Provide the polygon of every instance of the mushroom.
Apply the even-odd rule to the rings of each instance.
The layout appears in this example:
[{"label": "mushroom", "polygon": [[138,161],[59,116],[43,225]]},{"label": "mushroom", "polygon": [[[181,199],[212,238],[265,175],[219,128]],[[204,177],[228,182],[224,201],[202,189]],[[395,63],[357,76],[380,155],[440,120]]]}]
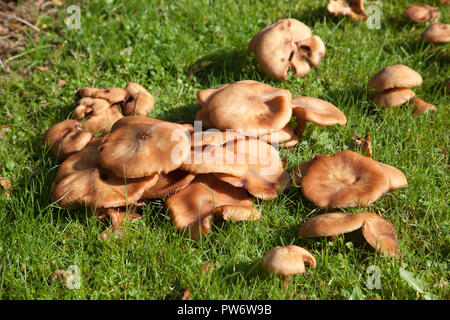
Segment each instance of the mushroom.
[{"label": "mushroom", "polygon": [[435,22],[439,19],[440,15],[438,7],[433,7],[426,4],[413,4],[405,9],[405,14],[412,20],[419,23],[422,22]]},{"label": "mushroom", "polygon": [[289,69],[294,70],[294,76],[302,77],[310,71],[310,66],[304,59],[308,60],[312,66],[317,67],[325,54],[325,46],[322,40],[318,36],[313,36],[310,28],[298,20],[289,18],[278,20],[277,22],[267,26],[252,38],[248,46],[249,51],[255,53],[259,65],[263,72],[269,76],[277,80],[287,80],[287,74]]},{"label": "mushroom", "polygon": [[230,129],[246,131],[257,131],[261,134],[266,134],[271,130],[281,130],[289,123],[292,113],[291,101],[292,97],[288,90],[278,89],[266,84],[250,80],[236,82],[227,86],[220,87],[215,90],[209,89],[207,92],[198,94],[199,100],[199,104],[204,104],[209,118],[216,128],[222,130]]},{"label": "mushroom", "polygon": [[419,97],[415,97],[411,100],[415,106],[415,108],[413,111],[413,115],[416,116],[422,113],[424,113],[430,110],[436,111],[437,109],[437,107],[431,104],[426,102],[420,98]]},{"label": "mushroom", "polygon": [[115,104],[123,102],[127,96],[127,92],[125,89],[112,87],[108,87],[101,89],[90,87],[85,87],[79,90],[79,94],[83,97],[98,98],[106,100],[111,104]]},{"label": "mushroom", "polygon": [[377,106],[389,106],[393,107],[400,106],[404,104],[410,100],[415,97],[415,93],[411,89],[405,88],[392,88],[394,89],[389,89],[382,92],[373,97],[372,100]]},{"label": "mushroom", "polygon": [[399,256],[400,252],[398,246],[398,241],[395,228],[390,222],[373,213],[367,212],[362,212],[357,214],[345,213],[329,213],[316,216],[302,224],[298,231],[299,236],[303,238],[326,237],[334,237],[338,235],[351,232],[362,228],[362,233],[367,242],[381,254],[389,256]]},{"label": "mushroom", "polygon": [[352,151],[341,151],[332,156],[327,155],[318,157],[308,167],[305,174],[300,178],[301,191],[306,198],[322,208],[369,206],[378,199],[390,189],[390,179],[376,161]]},{"label": "mushroom", "polygon": [[92,139],[92,133],[82,130],[82,126],[80,122],[76,120],[65,120],[54,125],[46,130],[44,137],[45,145],[50,148],[50,154],[57,159],[62,160],[84,148]]},{"label": "mushroom", "polygon": [[135,115],[142,115],[144,116],[152,110],[155,104],[154,98],[144,87],[137,83],[133,82],[129,82],[125,89],[127,93],[127,97],[126,97],[122,107],[122,111],[126,116]]},{"label": "mushroom", "polygon": [[289,178],[289,174],[284,170],[282,162],[276,149],[270,145],[258,139],[248,138],[244,140],[240,140],[228,147],[235,149],[237,163],[244,163],[248,165],[246,172],[240,176],[233,176],[229,174],[225,174],[215,173],[219,179],[228,183],[236,187],[243,187],[251,194],[259,199],[270,200],[274,199],[280,190],[284,191],[290,188],[291,182]]},{"label": "mushroom", "polygon": [[178,169],[165,174],[160,174],[158,179],[155,185],[151,186],[146,190],[142,196],[141,200],[145,200],[159,198],[173,195],[180,191],[184,189],[195,179],[195,175]]},{"label": "mushroom", "polygon": [[297,119],[297,127],[295,130],[295,134],[299,137],[301,137],[303,132],[306,127],[306,122],[309,121],[320,125],[327,126],[338,124],[342,126],[346,125],[347,120],[343,112],[329,102],[313,97],[302,96],[292,98],[292,113]]},{"label": "mushroom", "polygon": [[384,68],[375,74],[369,81],[369,85],[379,91],[383,91],[388,89],[420,86],[423,80],[421,75],[407,66],[398,64],[396,65],[388,66]]},{"label": "mushroom", "polygon": [[101,233],[101,239],[106,240],[115,234],[120,240],[125,234],[125,230],[123,226],[127,221],[134,222],[142,218],[141,214],[137,214],[134,208],[102,208],[98,210],[93,209],[93,214],[96,215],[100,220],[104,220],[108,219],[111,220],[111,226]]},{"label": "mushroom", "polygon": [[[233,148],[236,142],[245,139],[245,137],[235,132],[207,131],[209,132],[195,132],[191,139],[191,147],[190,156],[184,160],[180,168],[185,171],[195,174],[218,173],[224,173],[236,176],[242,176],[248,170],[248,164],[243,161],[237,163],[235,151]],[[226,147],[231,145],[231,148]]]},{"label": "mushroom", "polygon": [[123,122],[119,121],[112,129],[110,134],[105,138],[99,148],[100,152],[98,161],[101,167],[109,171],[118,177],[137,178],[150,176],[156,173],[168,173],[179,168],[189,154],[190,146],[190,142],[185,130],[181,125],[160,120],[136,116],[140,118],[126,117]]},{"label": "mushroom", "polygon": [[368,15],[364,8],[364,0],[331,0],[327,6],[327,10],[332,14],[336,16],[341,15],[347,16],[355,20],[364,20],[368,18]]},{"label": "mushroom", "polygon": [[288,281],[293,275],[306,273],[305,262],[308,262],[312,268],[316,268],[316,261],[313,255],[305,249],[294,245],[287,245],[289,246],[278,247],[268,252],[262,257],[261,262],[262,267],[269,273],[273,273],[282,276],[284,279],[284,285],[287,289]]},{"label": "mushroom", "polygon": [[[177,230],[184,231],[193,239],[197,240],[208,234],[215,214],[219,217],[238,221],[244,218],[251,220],[256,220],[261,216],[260,212],[252,206],[253,202],[244,189],[240,188],[236,188],[218,179],[212,174],[197,176],[193,182],[186,188],[176,194],[169,197],[166,201],[172,222]],[[227,207],[219,209],[222,205]]]},{"label": "mushroom", "polygon": [[294,147],[298,142],[299,139],[289,125],[288,125],[283,128],[284,129],[278,130],[274,130],[264,135],[258,137],[260,138],[257,139],[264,141],[269,144],[283,147],[288,148]]},{"label": "mushroom", "polygon": [[79,100],[79,104],[74,111],[74,118],[80,121],[83,129],[94,134],[98,132],[109,132],[112,126],[117,121],[124,117],[123,116],[119,108],[119,106],[110,104],[107,100],[96,98],[85,97]]},{"label": "mushroom", "polygon": [[106,208],[119,207],[134,204],[140,199],[145,190],[156,183],[158,179],[158,174],[136,179],[126,179],[117,177],[105,170],[99,167],[98,160],[100,152],[99,149],[100,140],[95,140],[78,152],[70,156],[60,165],[54,182],[54,186],[51,199],[63,208],[68,209],[76,208],[80,205],[85,205],[92,208]]},{"label": "mushroom", "polygon": [[394,167],[384,163],[378,162],[378,164],[383,168],[384,172],[388,177],[390,181],[390,190],[394,190],[400,188],[406,187],[408,183],[407,184],[407,179],[404,173],[400,170]]},{"label": "mushroom", "polygon": [[433,43],[443,43],[450,42],[450,24],[433,23],[435,24],[431,24],[429,28],[422,33],[421,36],[426,42]]}]

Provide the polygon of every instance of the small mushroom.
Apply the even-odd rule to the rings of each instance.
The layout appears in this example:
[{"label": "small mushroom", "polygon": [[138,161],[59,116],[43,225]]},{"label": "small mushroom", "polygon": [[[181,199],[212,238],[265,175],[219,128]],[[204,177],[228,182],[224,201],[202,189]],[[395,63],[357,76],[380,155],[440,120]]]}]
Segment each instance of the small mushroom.
[{"label": "small mushroom", "polygon": [[437,107],[431,104],[426,102],[420,98],[419,97],[415,97],[411,100],[415,106],[415,108],[413,111],[413,115],[416,116],[422,113],[428,112],[430,110],[436,111],[437,109]]},{"label": "small mushroom", "polygon": [[291,68],[294,72],[294,76],[302,77],[308,73],[310,69],[309,64],[304,59],[308,60],[312,66],[317,67],[325,54],[325,46],[322,40],[318,36],[313,36],[310,28],[298,20],[289,18],[291,19],[282,19],[266,27],[253,37],[248,46],[248,50],[255,53],[259,65],[262,71],[269,76],[277,80],[287,80],[287,73]]},{"label": "small mushroom", "polygon": [[83,129],[94,134],[98,132],[109,132],[112,126],[117,121],[124,117],[123,116],[119,108],[119,106],[110,104],[107,100],[96,98],[85,97],[79,100],[79,104],[74,111],[74,118],[80,121]]},{"label": "small mushroom", "polygon": [[44,137],[45,145],[50,148],[50,154],[57,159],[62,160],[75,153],[83,149],[92,139],[92,133],[82,130],[82,126],[80,122],[76,120],[65,120],[54,125],[46,131]]},{"label": "small mushroom", "polygon": [[398,64],[396,65],[388,66],[384,68],[374,75],[369,81],[369,85],[379,91],[383,91],[388,89],[399,88],[407,88],[419,86],[422,84],[423,80],[421,75],[407,66]]},{"label": "small mushroom", "polygon": [[[261,216],[253,208],[253,202],[244,189],[240,188],[236,188],[218,179],[213,175],[208,174],[206,175],[200,175],[186,188],[166,200],[172,222],[177,230],[184,231],[193,239],[197,240],[208,234],[215,214],[222,218],[234,220],[241,220],[245,218],[254,220]],[[222,205],[227,207],[219,209]]]},{"label": "small mushroom", "polygon": [[340,15],[347,16],[355,20],[364,20],[368,18],[368,15],[364,8],[364,0],[331,0],[327,6],[327,10],[332,14],[336,16]]},{"label": "small mushroom", "polygon": [[190,146],[190,142],[185,130],[181,125],[160,120],[149,122],[139,122],[138,118],[135,123],[131,120],[124,120],[125,125],[119,122],[117,126],[113,126],[111,132],[103,141],[99,148],[100,152],[98,161],[101,167],[109,171],[118,177],[137,178],[150,176],[154,174],[165,173],[178,169],[189,154]]},{"label": "small mushroom", "polygon": [[438,7],[433,7],[426,4],[413,4],[405,9],[405,14],[412,20],[419,23],[422,22],[433,22],[431,23],[438,21],[440,16],[439,9]]},{"label": "small mushroom", "polygon": [[309,166],[304,176],[300,179],[301,191],[305,197],[320,207],[325,208],[365,206],[369,206],[378,199],[390,189],[390,180],[377,161],[361,155],[355,152],[346,150],[347,151],[341,151],[332,156],[327,155],[318,157]]},{"label": "small mushroom", "polygon": [[373,97],[372,100],[377,106],[388,106],[395,107],[400,106],[404,104],[410,100],[415,97],[415,93],[411,89],[405,88],[392,88],[394,89],[389,89],[382,92]]},{"label": "small mushroom", "polygon": [[266,135],[269,130],[281,130],[289,123],[292,113],[291,101],[292,97],[288,90],[278,89],[266,84],[255,81],[251,81],[247,80],[234,83],[227,86],[219,87],[216,91],[208,90],[207,94],[199,94],[202,100],[200,104],[204,104],[209,118],[216,128],[222,130],[230,129],[247,131],[254,130],[268,130],[261,133]]},{"label": "small mushroom", "polygon": [[137,83],[133,82],[129,82],[125,88],[127,95],[123,104],[122,111],[126,116],[135,115],[142,115],[144,116],[152,110],[155,104],[154,98],[144,87]]},{"label": "small mushroom", "polygon": [[450,24],[433,23],[435,24],[431,24],[429,28],[422,33],[421,36],[426,42],[433,43],[445,43],[450,42]]},{"label": "small mushroom", "polygon": [[343,112],[329,102],[313,97],[302,96],[292,98],[292,113],[297,119],[297,127],[295,130],[295,134],[300,138],[306,126],[307,121],[315,123],[320,125],[327,126],[338,124],[342,126],[346,125],[347,120]]},{"label": "small mushroom", "polygon": [[316,261],[313,255],[305,249],[294,245],[287,245],[289,246],[278,247],[268,252],[262,257],[261,262],[262,267],[269,273],[273,273],[279,275],[284,278],[284,284],[286,289],[289,280],[293,275],[306,273],[305,262],[308,262],[312,268],[316,268]]},{"label": "small mushroom", "polygon": [[70,156],[60,165],[54,182],[54,186],[51,199],[65,209],[72,209],[82,205],[93,208],[108,208],[119,207],[134,204],[140,199],[145,190],[156,183],[158,179],[157,173],[151,176],[135,179],[126,179],[117,177],[98,166],[100,140],[95,140],[80,151]]},{"label": "small mushroom", "polygon": [[328,237],[334,237],[338,235],[351,232],[362,228],[362,233],[367,242],[381,254],[389,256],[399,256],[400,252],[398,246],[398,241],[395,228],[390,222],[373,213],[367,212],[362,212],[357,214],[345,213],[329,213],[316,216],[302,224],[298,232],[299,236],[303,238]]}]

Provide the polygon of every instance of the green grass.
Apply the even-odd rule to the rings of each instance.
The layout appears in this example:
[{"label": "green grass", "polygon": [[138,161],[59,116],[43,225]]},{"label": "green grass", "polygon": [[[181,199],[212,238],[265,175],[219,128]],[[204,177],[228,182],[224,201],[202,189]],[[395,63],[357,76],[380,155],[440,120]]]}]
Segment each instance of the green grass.
[{"label": "green grass", "polygon": [[[428,24],[416,24],[408,20],[402,11],[415,1],[379,1],[383,11],[380,29],[367,29],[367,24],[329,15],[325,8],[328,1],[230,1],[148,1],[83,1],[81,7],[81,30],[69,30],[63,22],[67,15],[62,8],[57,20],[41,17],[38,25],[48,24],[35,41],[30,41],[17,58],[6,61],[12,72],[0,74],[0,124],[9,124],[9,130],[0,142],[0,175],[10,179],[13,187],[10,197],[0,196],[0,298],[5,299],[175,299],[186,286],[192,287],[191,299],[367,299],[373,297],[384,299],[449,299],[449,212],[448,163],[450,99],[443,82],[449,75],[449,44],[440,45],[433,49],[419,38]],[[172,121],[181,120],[192,122],[197,109],[196,94],[198,90],[244,79],[252,79],[290,90],[293,95],[306,95],[324,99],[339,107],[347,115],[348,123],[345,127],[307,126],[303,140],[294,149],[281,151],[282,156],[288,156],[288,171],[319,153],[333,154],[344,149],[355,149],[353,134],[371,132],[375,159],[401,169],[408,177],[408,187],[387,194],[368,208],[346,210],[352,213],[365,210],[377,213],[392,222],[397,230],[403,259],[394,259],[381,256],[372,249],[342,237],[335,243],[324,240],[299,238],[296,231],[302,222],[323,212],[302,197],[298,185],[272,201],[256,201],[264,216],[258,222],[230,223],[214,226],[207,238],[195,243],[173,229],[163,200],[149,202],[143,209],[143,219],[130,226],[131,230],[123,241],[101,241],[98,236],[105,227],[84,209],[68,211],[57,208],[49,199],[58,163],[50,158],[43,146],[43,133],[52,125],[72,116],[75,89],[87,86],[125,86],[129,80],[145,85],[155,97],[156,103],[152,116]],[[280,18],[296,18],[307,24],[326,43],[327,53],[320,65],[304,77],[282,82],[271,80],[259,70],[255,57],[247,52],[247,43],[260,29]],[[386,65],[407,64],[423,76],[423,86],[414,89],[418,96],[438,107],[438,112],[412,117],[412,106],[407,105],[384,113],[369,102],[375,91],[367,85],[370,77]],[[307,274],[293,277],[287,290],[283,289],[283,280],[262,272],[259,262],[264,253],[279,245],[297,244],[310,251],[317,259],[317,269],[307,268]],[[51,283],[48,278],[55,269],[67,269],[71,264],[81,267],[81,289],[69,290],[61,282]],[[399,276],[401,267],[428,284],[421,294]],[[370,265],[379,266],[382,289],[369,289],[365,283],[369,275],[366,271]],[[429,2],[441,6],[441,22],[449,23],[449,6],[436,1]],[[189,69],[203,61],[212,61],[209,65],[189,73]],[[215,265],[207,274],[201,271],[206,261]],[[60,79],[67,83],[61,87],[56,84]],[[40,65],[48,67],[48,72],[39,70]],[[132,48],[131,55],[124,52],[125,48]]]}]

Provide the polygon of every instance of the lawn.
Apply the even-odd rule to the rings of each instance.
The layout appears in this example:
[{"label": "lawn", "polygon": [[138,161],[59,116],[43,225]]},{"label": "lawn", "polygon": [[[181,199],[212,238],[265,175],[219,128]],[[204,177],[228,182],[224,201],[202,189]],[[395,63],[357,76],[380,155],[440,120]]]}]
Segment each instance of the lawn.
[{"label": "lawn", "polygon": [[[24,30],[26,44],[18,52],[3,56],[0,72],[0,124],[9,126],[0,139],[0,176],[9,179],[12,187],[9,196],[3,191],[0,197],[0,299],[177,299],[188,286],[193,299],[448,299],[450,237],[448,172],[450,97],[444,83],[449,75],[450,45],[442,44],[434,47],[422,41],[420,35],[429,25],[413,23],[402,11],[415,1],[365,1],[380,6],[382,14],[379,29],[369,29],[365,22],[330,15],[326,9],[327,0],[290,1],[184,0],[174,1],[111,0],[107,1],[79,1],[80,29],[69,28],[63,20],[72,15],[65,10],[72,2],[66,1],[51,15],[42,14],[36,22],[41,31]],[[133,223],[125,239],[102,241],[99,236],[105,226],[85,209],[69,211],[58,208],[49,198],[59,163],[51,158],[43,143],[44,132],[53,124],[70,118],[75,105],[74,92],[81,87],[124,87],[130,81],[139,82],[155,96],[156,106],[150,116],[172,121],[193,122],[197,108],[197,90],[251,78],[290,91],[294,95],[312,96],[331,102],[344,112],[348,121],[346,126],[308,126],[300,143],[292,149],[280,151],[281,156],[288,159],[288,172],[316,154],[333,154],[343,149],[357,150],[353,135],[371,133],[374,159],[399,168],[407,176],[408,186],[385,195],[368,208],[337,209],[338,212],[374,212],[391,221],[396,228],[403,257],[399,259],[385,257],[355,240],[342,236],[335,242],[325,239],[302,239],[297,236],[298,227],[309,218],[324,212],[303,197],[298,186],[270,201],[256,201],[263,215],[260,221],[215,225],[205,240],[193,241],[174,229],[163,200],[150,201],[143,207],[143,219]],[[317,69],[313,68],[306,76],[281,82],[270,79],[259,69],[255,57],[246,50],[249,40],[266,25],[287,17],[299,19],[326,43],[326,55]],[[384,111],[374,106],[370,99],[376,92],[367,82],[381,68],[393,64],[405,64],[423,75],[423,85],[413,89],[419,97],[437,106],[437,111],[413,117],[410,104]],[[289,243],[304,247],[316,257],[317,267],[292,278],[286,290],[280,277],[266,274],[260,266],[260,258],[269,250]],[[81,284],[80,289],[68,289],[63,282],[49,282],[51,272],[74,265],[80,268]],[[440,8],[442,23],[450,23],[450,6],[436,0],[426,2]],[[380,271],[380,288],[371,286],[371,265]],[[206,273],[202,267],[208,262],[212,265]]]}]

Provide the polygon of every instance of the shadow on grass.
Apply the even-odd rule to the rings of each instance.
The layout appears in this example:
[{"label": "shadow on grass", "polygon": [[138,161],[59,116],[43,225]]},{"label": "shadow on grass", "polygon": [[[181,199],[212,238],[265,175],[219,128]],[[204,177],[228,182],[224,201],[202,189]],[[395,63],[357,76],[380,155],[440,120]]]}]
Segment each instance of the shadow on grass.
[{"label": "shadow on grass", "polygon": [[189,123],[193,124],[195,119],[195,115],[199,109],[199,106],[196,104],[190,104],[164,110],[159,110],[158,115],[150,115],[166,121],[184,123]]},{"label": "shadow on grass", "polygon": [[313,29],[316,23],[321,21],[325,18],[330,21],[336,24],[340,23],[343,19],[347,19],[352,20],[343,16],[334,16],[326,9],[327,3],[323,2],[321,7],[314,8],[306,10],[300,11],[296,14],[294,14],[292,18],[296,19],[302,22],[308,26]]},{"label": "shadow on grass", "polygon": [[245,49],[229,51],[221,51],[207,55],[199,59],[192,65],[186,71],[188,78],[199,83],[203,86],[208,88],[216,86],[219,84],[230,83],[237,81],[249,79],[253,79],[255,75],[255,69],[257,69],[260,78],[267,78],[256,65],[256,60],[250,52]]}]

